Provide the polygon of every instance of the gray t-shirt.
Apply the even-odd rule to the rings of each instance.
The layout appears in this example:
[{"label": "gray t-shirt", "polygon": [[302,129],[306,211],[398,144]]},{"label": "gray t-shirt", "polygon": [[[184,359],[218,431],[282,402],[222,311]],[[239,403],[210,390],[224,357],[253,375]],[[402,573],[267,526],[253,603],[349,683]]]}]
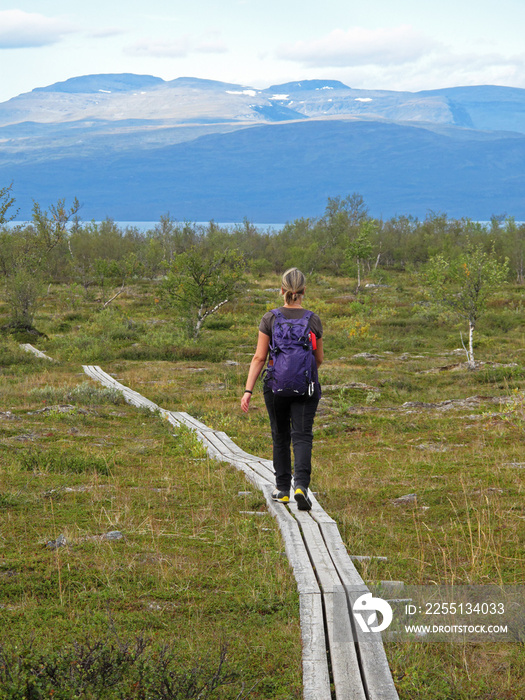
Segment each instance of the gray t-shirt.
[{"label": "gray t-shirt", "polygon": [[[273,325],[275,318],[274,314],[271,311],[264,314],[264,315],[259,326],[260,331],[271,338]],[[298,319],[302,318],[307,309],[301,308],[293,308],[279,307],[279,309],[287,319]],[[318,315],[314,313],[310,320],[310,328],[317,338],[321,338],[323,334],[323,330],[321,321]]]}]

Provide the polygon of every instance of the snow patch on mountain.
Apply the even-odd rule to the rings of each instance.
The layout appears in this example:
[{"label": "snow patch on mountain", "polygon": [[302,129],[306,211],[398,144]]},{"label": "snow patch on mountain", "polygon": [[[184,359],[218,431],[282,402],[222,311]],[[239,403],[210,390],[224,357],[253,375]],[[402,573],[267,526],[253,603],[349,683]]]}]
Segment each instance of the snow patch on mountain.
[{"label": "snow patch on mountain", "polygon": [[257,95],[257,91],[252,89],[246,89],[244,90],[239,91],[231,90],[226,90],[226,93],[232,95],[244,95],[254,97]]}]

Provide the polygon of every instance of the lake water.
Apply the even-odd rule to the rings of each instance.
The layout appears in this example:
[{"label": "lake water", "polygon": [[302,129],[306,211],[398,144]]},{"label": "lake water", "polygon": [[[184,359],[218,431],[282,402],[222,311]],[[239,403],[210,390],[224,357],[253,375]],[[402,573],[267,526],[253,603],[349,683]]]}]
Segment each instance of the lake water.
[{"label": "lake water", "polygon": [[[155,227],[159,225],[159,221],[117,221],[116,224],[119,228],[124,228],[128,227],[132,228],[136,228],[141,231],[146,231],[154,229]],[[250,222],[250,225],[255,227],[258,231],[263,232],[270,230],[272,232],[280,231],[285,225],[281,223],[254,223]],[[243,222],[231,223],[233,222],[227,223],[214,222],[218,227],[225,228],[230,228],[241,227],[245,224]],[[209,222],[190,222],[191,225],[201,226],[205,227],[209,225]],[[179,222],[173,222],[179,225],[183,225],[184,222],[177,221]]]},{"label": "lake water", "polygon": [[[141,232],[152,230],[159,225],[160,221],[114,221],[119,229],[135,228]],[[279,223],[249,223],[253,226],[260,232],[277,232],[281,230],[285,224]],[[224,223],[214,222],[218,227],[231,229],[235,227],[241,227],[245,224],[243,222],[233,223]],[[6,224],[10,227],[29,224],[29,221],[13,221]],[[207,227],[210,222],[190,222],[190,225],[201,226]],[[183,225],[185,222],[178,221],[174,221],[174,225]],[[93,222],[98,225],[104,222],[98,221]],[[92,222],[81,222],[81,224],[87,224]]]}]

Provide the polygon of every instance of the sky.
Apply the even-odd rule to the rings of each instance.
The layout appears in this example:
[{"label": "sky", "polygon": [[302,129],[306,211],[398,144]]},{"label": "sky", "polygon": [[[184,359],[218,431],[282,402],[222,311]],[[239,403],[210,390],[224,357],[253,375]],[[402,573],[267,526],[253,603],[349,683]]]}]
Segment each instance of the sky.
[{"label": "sky", "polygon": [[525,44],[522,37],[525,24],[525,1],[517,0],[449,0],[367,0],[221,0],[127,0],[123,2],[97,0],[0,0],[0,102],[34,89],[77,76],[98,73],[130,73],[154,75],[168,81],[186,75],[261,88],[285,82],[310,79],[340,80],[352,88],[413,91],[468,85],[491,84],[525,88]]}]

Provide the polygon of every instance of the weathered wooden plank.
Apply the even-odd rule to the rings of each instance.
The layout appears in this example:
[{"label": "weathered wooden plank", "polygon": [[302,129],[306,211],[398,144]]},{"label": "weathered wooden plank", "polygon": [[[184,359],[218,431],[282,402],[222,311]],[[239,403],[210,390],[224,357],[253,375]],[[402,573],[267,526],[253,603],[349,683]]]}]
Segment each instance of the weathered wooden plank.
[{"label": "weathered wooden plank", "polygon": [[199,429],[197,430],[207,431],[211,430],[208,426],[201,422],[196,419],[189,414],[185,412],[177,412],[181,420],[190,428]]},{"label": "weathered wooden plank", "polygon": [[177,418],[177,414],[175,412],[167,411],[161,409],[161,412],[164,418],[170,422],[170,424],[177,428],[179,428],[182,424],[182,422]]},{"label": "weathered wooden plank", "polygon": [[276,504],[271,498],[271,489],[266,486],[263,490],[267,500],[269,510],[276,518],[282,534],[288,559],[293,570],[297,582],[300,599],[300,615],[303,652],[303,696],[305,700],[331,700],[330,682],[322,604],[321,593],[296,521],[282,504]]},{"label": "weathered wooden plank", "polygon": [[84,366],[84,371],[98,381],[108,386],[118,387],[122,391],[128,388],[122,385],[115,379],[105,372],[98,366],[90,366]]},{"label": "weathered wooden plank", "polygon": [[265,482],[274,483],[273,478],[264,467],[255,462],[248,462],[238,455],[230,451],[229,449],[220,438],[215,431],[208,430],[204,432],[198,431],[211,447],[212,446],[216,454],[220,455],[220,460],[228,462],[244,471],[250,470],[254,472]]},{"label": "weathered wooden plank", "polygon": [[[354,638],[357,642],[359,651],[358,653],[367,693],[370,700],[394,700],[398,698],[380,635],[372,632],[366,633],[361,630],[350,617]],[[327,548],[328,553],[333,562],[344,588],[345,593],[349,603],[348,608],[349,614],[356,599],[365,593],[369,592],[348,554],[335,522],[329,517],[320,519],[319,527]],[[316,567],[319,574],[326,570],[326,560],[321,568]],[[305,515],[301,515],[305,523],[307,523]],[[325,598],[328,602],[324,605],[330,604],[325,593]]]},{"label": "weathered wooden plank", "polygon": [[198,430],[194,431],[196,437],[203,445],[207,451],[208,455],[213,458],[219,461],[225,461],[222,454],[218,451],[210,440],[209,440],[207,435]]},{"label": "weathered wooden plank", "polygon": [[[368,632],[363,632],[357,623],[352,621],[354,636],[357,642],[359,658],[363,675],[363,679],[369,700],[396,700],[398,696],[391,674],[380,633]],[[332,523],[322,522],[319,526],[333,562],[343,584],[348,601],[350,611],[358,597],[369,591],[354,565],[347,551],[336,524],[334,520]]]},{"label": "weathered wooden plank", "polygon": [[216,434],[217,436],[224,444],[230,451],[246,459],[257,460],[260,459],[256,456],[246,452],[233,441],[225,432],[221,431],[217,431]]},{"label": "weathered wooden plank", "polygon": [[50,361],[55,361],[54,359],[47,355],[30,344],[26,343],[24,344],[20,344],[21,349],[27,352],[33,353],[36,357]]},{"label": "weathered wooden plank", "polygon": [[300,621],[303,652],[302,657],[303,679],[303,700],[331,700],[331,694],[328,661],[323,620],[322,599],[320,593],[300,593]]},{"label": "weathered wooden plank", "polygon": [[[394,684],[382,640],[381,633],[365,632],[356,623],[355,631],[364,681],[367,691],[367,695],[370,700],[398,700],[398,694]],[[351,608],[363,592],[350,588],[347,592],[348,600]]]},{"label": "weathered wooden plank", "polygon": [[308,553],[297,522],[284,505],[276,502],[271,498],[272,486],[265,485],[262,489],[266,499],[269,512],[277,519],[282,535],[286,553],[295,575],[300,593],[320,593],[319,585],[312,567]]},{"label": "weathered wooden plank", "polygon": [[264,460],[243,450],[232,441],[227,434],[221,431],[216,431],[215,434],[217,438],[223,442],[223,443],[230,451],[249,465],[254,465],[254,468],[259,468],[262,466],[268,473],[268,477],[273,483],[275,480],[275,476],[272,462],[268,460]]},{"label": "weathered wooden plank", "polygon": [[328,637],[333,678],[337,700],[366,700],[356,648],[351,618],[346,593],[327,548],[318,525],[307,512],[299,511],[295,505],[293,511],[303,533],[307,548],[316,572],[323,595],[326,623],[326,632]]},{"label": "weathered wooden plank", "polygon": [[366,696],[353,633],[344,589],[342,585],[339,591],[327,593],[323,592],[323,597],[326,621],[326,627],[329,644],[333,681],[337,700],[366,700]]},{"label": "weathered wooden plank", "polygon": [[274,476],[265,468],[256,462],[249,462],[229,450],[215,433],[207,432],[205,435],[209,441],[214,447],[221,454],[224,461],[227,461],[236,466],[243,464],[246,469],[250,469],[260,476],[265,481],[274,485]]},{"label": "weathered wooden plank", "polygon": [[318,580],[322,590],[326,593],[331,592],[337,589],[341,590],[341,584],[334,565],[327,550],[318,525],[313,520],[307,511],[299,511],[296,504],[292,503],[289,508],[293,513],[301,529],[310,557],[315,568]]},{"label": "weathered wooden plank", "polygon": [[263,466],[269,470],[273,476],[274,473],[273,466],[273,461],[262,459],[258,456],[248,453],[234,443],[224,431],[217,431],[215,434],[231,452],[243,458],[246,462],[250,463],[253,462]]},{"label": "weathered wooden plank", "polygon": [[[273,467],[273,463],[269,460],[264,460],[243,450],[232,441],[227,434],[221,431],[213,431],[206,426],[206,435],[213,434],[213,443],[221,454],[223,454],[226,461],[230,461],[229,452],[235,460],[235,466],[238,466],[239,462],[243,463],[250,467],[265,479],[274,483],[275,479]],[[187,414],[180,413],[176,414],[181,421],[186,423],[188,427],[197,428],[202,429],[203,424],[198,421]],[[221,442],[228,449],[224,452],[217,442]]]},{"label": "weathered wooden plank", "polygon": [[233,466],[243,472],[248,480],[255,485],[260,489],[268,485],[267,479],[259,474],[251,468],[241,460],[237,460],[233,458],[229,458],[227,461]]},{"label": "weathered wooden plank", "polygon": [[94,376],[93,371],[93,366],[89,365],[84,365],[82,366],[85,373],[89,376],[95,379],[97,379],[98,378]]},{"label": "weathered wooden plank", "polygon": [[301,634],[303,649],[302,659],[303,665],[303,700],[330,700],[331,696],[329,672],[321,593],[311,562],[297,522],[283,504],[277,503],[271,498],[272,486],[265,485],[262,489],[266,499],[269,511],[276,519],[282,535],[288,560],[292,568],[297,583],[300,599]]},{"label": "weathered wooden plank", "polygon": [[[364,582],[348,554],[346,547],[343,541],[335,521],[330,518],[331,522],[320,521],[319,526],[320,530],[336,569],[347,585],[356,587],[360,590],[365,586]],[[315,515],[313,517],[317,519]]]},{"label": "weathered wooden plank", "polygon": [[267,462],[262,460],[245,460],[248,465],[252,468],[260,473],[265,475],[265,478],[275,486],[275,473],[273,467],[273,463],[270,463],[270,467]]},{"label": "weathered wooden plank", "polygon": [[313,493],[309,490],[309,496],[312,502],[312,508],[310,514],[316,522],[321,523],[336,523],[324,510],[319,503],[317,499]]},{"label": "weathered wooden plank", "polygon": [[220,438],[215,431],[207,431],[203,434],[205,434],[218,451],[226,457],[224,458],[236,458],[245,462],[242,456],[235,453],[230,450],[224,443]]},{"label": "weathered wooden plank", "polygon": [[263,468],[257,468],[257,465],[252,465],[247,463],[240,459],[236,459],[235,457],[230,457],[227,461],[234,466],[239,469],[240,469],[248,475],[250,473],[257,476],[258,481],[257,482],[261,487],[264,485],[271,485],[273,490],[275,487],[274,482],[269,480],[267,473]]},{"label": "weathered wooden plank", "polygon": [[153,403],[144,397],[139,393],[124,385],[103,370],[98,366],[91,366],[91,371],[101,382],[119,389],[122,392],[134,397],[147,403]]},{"label": "weathered wooden plank", "polygon": [[117,389],[123,393],[125,400],[134,405],[141,407],[147,408],[152,411],[160,410],[158,405],[134,391],[123,385],[116,380],[97,366],[84,366],[84,371],[92,377],[106,386]]}]

